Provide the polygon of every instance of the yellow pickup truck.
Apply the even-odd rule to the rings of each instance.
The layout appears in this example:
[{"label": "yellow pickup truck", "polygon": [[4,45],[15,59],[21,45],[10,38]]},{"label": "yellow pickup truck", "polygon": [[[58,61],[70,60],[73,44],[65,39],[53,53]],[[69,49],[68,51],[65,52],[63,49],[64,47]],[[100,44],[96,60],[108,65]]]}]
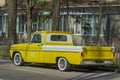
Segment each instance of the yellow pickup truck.
[{"label": "yellow pickup truck", "polygon": [[71,65],[81,65],[79,66],[86,65],[113,65],[114,63],[115,56],[114,51],[114,47],[108,46],[74,46],[72,38],[71,33],[67,32],[55,31],[38,31],[33,33],[31,40],[29,43],[24,43],[11,45],[10,50],[10,57],[13,61],[15,65],[20,66],[24,65],[24,63],[39,63],[55,64],[57,65],[59,70],[64,71],[69,70],[71,67]]}]

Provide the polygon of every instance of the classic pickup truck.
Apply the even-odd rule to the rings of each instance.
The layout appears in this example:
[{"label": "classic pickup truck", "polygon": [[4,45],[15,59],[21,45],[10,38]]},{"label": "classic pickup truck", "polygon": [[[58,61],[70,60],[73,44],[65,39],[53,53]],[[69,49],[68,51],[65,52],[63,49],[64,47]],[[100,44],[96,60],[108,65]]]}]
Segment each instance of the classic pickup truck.
[{"label": "classic pickup truck", "polygon": [[79,66],[86,65],[113,65],[114,63],[115,55],[114,51],[114,47],[108,46],[75,46],[73,43],[73,41],[71,33],[67,32],[55,31],[37,31],[35,32],[34,32],[31,38],[31,41],[28,43],[15,44],[11,45],[10,50],[10,57],[13,61],[15,65],[20,66],[24,65],[24,63],[33,63],[52,64],[56,64],[59,70],[61,71],[65,71],[70,69],[72,65],[81,65]]}]

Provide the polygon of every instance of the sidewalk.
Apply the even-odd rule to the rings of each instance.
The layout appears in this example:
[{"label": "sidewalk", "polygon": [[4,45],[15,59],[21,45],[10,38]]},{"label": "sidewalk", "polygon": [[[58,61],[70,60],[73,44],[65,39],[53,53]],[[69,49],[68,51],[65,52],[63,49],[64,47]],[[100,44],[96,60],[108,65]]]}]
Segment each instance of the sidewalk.
[{"label": "sidewalk", "polygon": [[0,55],[0,59],[7,60],[9,60],[10,59],[8,55]]},{"label": "sidewalk", "polygon": [[7,45],[0,45],[0,59],[6,59],[4,60],[8,59],[7,60],[9,59],[9,55]]}]

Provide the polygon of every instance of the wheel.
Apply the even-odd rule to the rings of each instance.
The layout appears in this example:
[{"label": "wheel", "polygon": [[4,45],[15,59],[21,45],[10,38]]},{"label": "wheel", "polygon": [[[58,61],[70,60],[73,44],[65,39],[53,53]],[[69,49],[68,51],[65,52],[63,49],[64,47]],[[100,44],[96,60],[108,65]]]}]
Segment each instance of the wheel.
[{"label": "wheel", "polygon": [[24,62],[20,53],[15,53],[14,58],[13,60],[15,65],[20,66],[21,66],[25,63]]},{"label": "wheel", "polygon": [[64,58],[59,58],[57,64],[59,70],[62,71],[66,71],[70,69],[70,65],[66,59]]}]

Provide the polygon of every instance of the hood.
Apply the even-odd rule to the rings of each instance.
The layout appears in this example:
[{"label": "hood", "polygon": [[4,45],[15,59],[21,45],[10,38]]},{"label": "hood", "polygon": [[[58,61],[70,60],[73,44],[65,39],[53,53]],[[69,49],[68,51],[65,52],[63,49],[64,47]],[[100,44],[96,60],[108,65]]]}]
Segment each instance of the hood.
[{"label": "hood", "polygon": [[18,50],[23,49],[21,50],[26,49],[27,45],[29,44],[27,43],[22,43],[20,44],[15,44],[11,45],[10,49],[13,50]]}]

